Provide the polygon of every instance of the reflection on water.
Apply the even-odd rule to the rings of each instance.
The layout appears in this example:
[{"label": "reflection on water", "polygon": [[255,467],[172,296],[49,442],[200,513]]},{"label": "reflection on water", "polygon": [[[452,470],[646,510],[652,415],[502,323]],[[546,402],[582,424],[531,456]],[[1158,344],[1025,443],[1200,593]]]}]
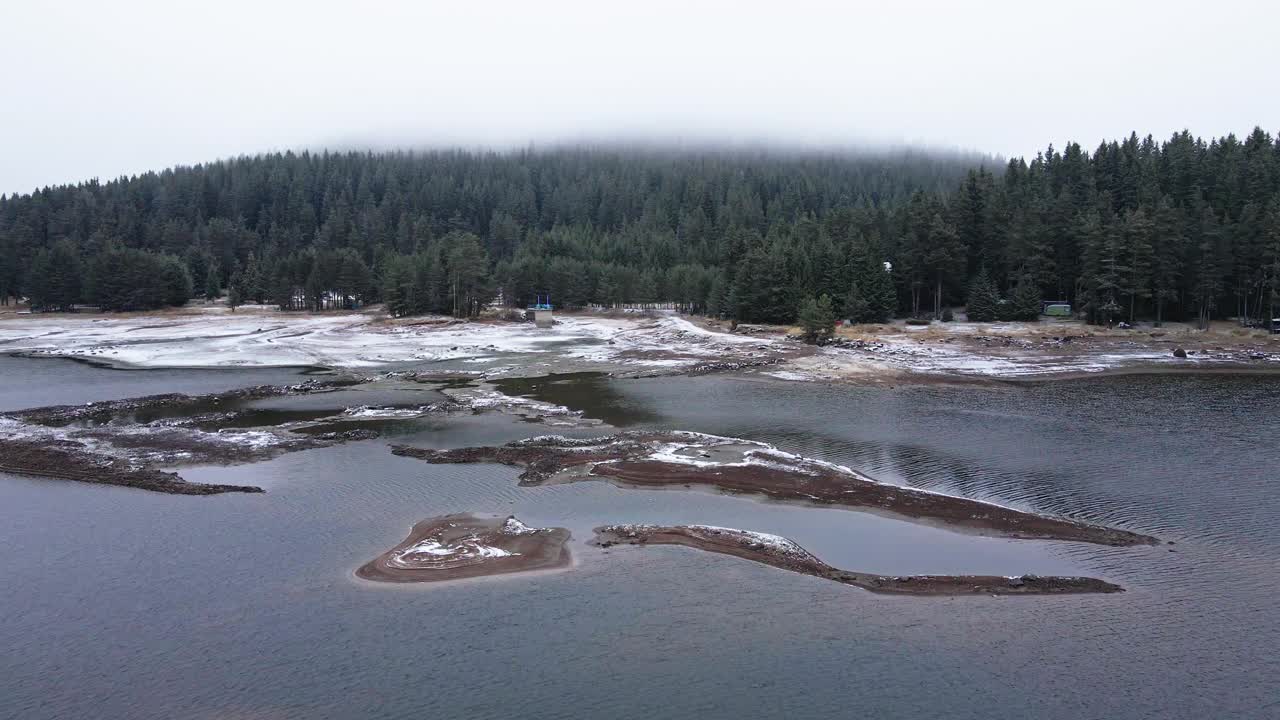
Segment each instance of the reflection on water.
[{"label": "reflection on water", "polygon": [[104,369],[69,359],[48,358],[34,359],[0,354],[0,412],[36,407],[121,399],[174,392],[199,395],[264,384],[277,385],[296,383],[306,379],[305,373],[297,369],[273,368],[203,370],[156,370],[132,371]]},{"label": "reflection on water", "polygon": [[616,427],[625,427],[641,423],[658,421],[660,417],[646,409],[645,403],[621,391],[617,382],[604,373],[596,372],[553,374],[541,377],[499,379],[492,382],[503,394],[530,398],[582,411],[585,417],[600,420]]},{"label": "reflection on water", "polygon": [[[1126,548],[984,539],[845,510],[813,509],[699,492],[626,490],[595,482],[520,489],[515,469],[492,465],[433,465],[391,455],[383,438],[293,454],[255,465],[184,469],[190,480],[263,485],[267,495],[191,498],[45,480],[0,477],[0,715],[27,718],[419,717],[526,718],[770,717],[1151,718],[1268,717],[1280,637],[1273,597],[1280,591],[1280,503],[1276,489],[1279,382],[1267,378],[1133,377],[1011,387],[841,387],[717,377],[614,380],[593,376],[555,379],[511,391],[570,406],[618,425],[682,428],[771,442],[786,450],[857,467],[877,477],[1126,527],[1177,541],[1173,546]],[[833,565],[876,572],[1068,572],[1101,576],[1129,588],[1122,595],[1049,598],[888,598],[738,560],[679,548],[593,550],[583,544],[594,524],[637,521],[735,526],[789,535]],[[429,588],[374,588],[351,577],[354,568],[400,541],[414,521],[459,510],[517,514],[531,525],[569,527],[578,567],[570,572]],[[461,414],[412,421],[395,441],[440,448],[496,444],[547,431],[510,416]],[[335,401],[381,406],[418,399],[376,387],[372,393],[274,398],[251,407],[286,412],[329,410]],[[68,386],[110,382],[111,372],[51,362],[40,369],[55,395]],[[0,401],[12,402],[16,380],[0,375]],[[209,382],[190,372],[193,389]]]}]

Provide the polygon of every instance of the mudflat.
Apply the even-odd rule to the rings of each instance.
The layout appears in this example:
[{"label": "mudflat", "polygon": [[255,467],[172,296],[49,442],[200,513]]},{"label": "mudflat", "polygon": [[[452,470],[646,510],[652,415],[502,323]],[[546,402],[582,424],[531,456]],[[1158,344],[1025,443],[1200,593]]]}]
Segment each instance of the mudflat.
[{"label": "mudflat", "polygon": [[406,539],[356,570],[356,575],[365,580],[396,583],[437,582],[568,567],[572,559],[567,544],[571,534],[564,528],[531,528],[512,516],[492,518],[463,513],[430,518],[415,524]]},{"label": "mudflat", "polygon": [[1124,592],[1120,586],[1095,578],[1074,576],[920,575],[891,576],[845,570],[830,566],[790,539],[781,536],[745,530],[701,525],[673,526],[639,525],[610,525],[596,528],[592,544],[605,548],[620,545],[677,545],[715,553],[729,555],[790,571],[814,576],[884,594],[929,595],[1032,595]]},{"label": "mudflat", "polygon": [[981,501],[881,483],[845,467],[793,455],[753,441],[678,431],[624,432],[594,439],[571,439],[559,436],[544,436],[498,446],[435,450],[403,446],[393,446],[393,453],[435,463],[495,462],[525,468],[520,476],[522,486],[602,478],[624,487],[707,486],[728,492],[810,504],[880,511],[911,519],[982,534],[1021,539],[1065,540],[1117,546],[1156,544],[1157,538],[1124,530],[1014,509]]}]

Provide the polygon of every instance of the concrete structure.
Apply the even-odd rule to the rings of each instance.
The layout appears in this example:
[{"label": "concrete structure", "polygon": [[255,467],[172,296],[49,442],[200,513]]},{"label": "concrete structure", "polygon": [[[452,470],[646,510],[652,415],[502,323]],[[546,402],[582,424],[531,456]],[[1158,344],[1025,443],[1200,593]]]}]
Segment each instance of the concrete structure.
[{"label": "concrete structure", "polygon": [[552,307],[549,293],[538,293],[536,302],[528,307],[527,311],[527,315],[531,315],[537,328],[549,328],[553,326],[554,322],[552,311]]}]

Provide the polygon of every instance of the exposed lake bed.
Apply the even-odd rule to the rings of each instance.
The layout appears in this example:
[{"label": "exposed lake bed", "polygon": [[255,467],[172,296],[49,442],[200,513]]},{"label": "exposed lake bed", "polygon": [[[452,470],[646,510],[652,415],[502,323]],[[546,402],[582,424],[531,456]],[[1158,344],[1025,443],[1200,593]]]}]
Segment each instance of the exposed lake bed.
[{"label": "exposed lake bed", "polygon": [[[5,693],[26,716],[84,714],[92,697],[105,709],[145,717],[169,715],[193,696],[207,716],[271,704],[269,685],[288,681],[293,672],[245,653],[268,639],[276,651],[335,687],[307,691],[311,715],[399,715],[427,708],[485,716],[519,701],[533,718],[564,715],[569,706],[534,686],[549,681],[617,715],[630,716],[646,707],[638,694],[661,682],[677,707],[699,709],[714,659],[763,684],[738,698],[720,697],[708,716],[749,713],[750,705],[801,702],[778,682],[831,680],[804,704],[815,716],[840,712],[839,669],[851,661],[905,678],[857,688],[883,700],[940,681],[923,695],[958,708],[957,716],[992,716],[944,688],[967,677],[961,658],[977,653],[1011,680],[992,693],[1014,708],[1036,696],[1047,717],[1069,717],[1080,705],[1042,700],[1036,668],[1017,658],[1061,633],[1083,633],[1113,658],[1092,669],[1068,646],[1053,664],[1074,681],[1124,688],[1172,717],[1200,706],[1184,697],[1178,706],[1151,693],[1158,671],[1199,693],[1235,692],[1234,708],[1256,707],[1255,674],[1190,678],[1173,665],[1181,652],[1202,656],[1216,644],[1265,668],[1260,649],[1276,631],[1265,623],[1248,639],[1223,628],[1251,614],[1277,579],[1261,562],[1275,541],[1263,522],[1275,509],[1259,498],[1272,454],[1250,441],[1278,389],[1268,377],[1128,377],[1015,387],[839,387],[746,375],[622,379],[601,373],[490,380],[458,360],[415,370],[364,371],[353,385],[219,402],[224,408],[128,407],[129,400],[72,417],[35,413],[22,421],[104,443],[142,431],[231,433],[264,431],[315,439],[315,444],[260,456],[155,465],[189,482],[260,487],[266,494],[189,498],[48,480],[0,479],[11,520],[4,537],[15,550],[6,572],[27,582],[0,595],[29,639],[7,634]],[[702,492],[686,477],[664,489],[633,482],[523,483],[518,469],[486,463],[435,465],[391,453],[391,444],[433,453],[505,446],[550,434],[587,446],[621,429],[654,437],[666,461],[698,474],[700,462],[731,466],[764,449],[855,471],[883,484],[1177,542],[1155,546],[982,536],[868,513]],[[518,520],[528,528],[562,528],[575,563],[567,572],[504,574],[484,582],[430,582],[431,592],[377,593],[363,580],[348,582],[369,559],[433,539],[403,534],[424,519],[462,513]],[[777,572],[776,566],[656,544],[643,552],[605,552],[587,541],[599,526],[732,527],[790,539],[852,582]],[[185,637],[186,646],[123,661],[114,676],[168,678],[171,688],[152,694],[94,684],[78,698],[55,693],[50,712],[37,711],[38,669],[108,658],[145,611],[160,623],[136,639],[154,648]],[[468,701],[478,670],[491,661],[539,663],[553,654],[564,664],[509,683],[489,704]],[[842,587],[913,576],[958,578],[968,597],[944,613],[928,580],[889,581],[891,588],[920,582],[907,599]],[[106,640],[72,661],[60,641],[75,635],[40,624],[61,606],[64,615],[104,624]],[[10,369],[67,367],[66,383],[85,372],[90,383],[170,371],[85,368],[59,360],[7,358],[5,384],[20,382]],[[1048,594],[1010,605],[990,596],[1032,590],[1051,577],[1090,579],[1126,593]],[[227,641],[171,630],[201,593]],[[187,667],[234,661],[241,670],[211,672],[204,692],[155,663],[167,657]],[[627,679],[592,672],[620,640],[640,675]],[[1197,593],[1229,606],[1203,630],[1187,630],[1180,618],[1201,612]],[[1199,648],[1153,644],[1151,618],[1199,639]],[[387,644],[389,630],[403,639],[431,638],[429,658],[446,651],[449,667]],[[1230,455],[1209,455],[1179,439],[1204,423]],[[55,569],[81,556],[88,542],[97,564],[76,581]],[[539,643],[541,619],[555,622],[560,634],[542,653],[514,647]],[[381,712],[351,684],[378,686],[395,699]],[[1093,424],[1088,408],[1104,408],[1109,428],[1130,428],[1136,443]],[[75,543],[52,532],[55,518],[86,528]],[[672,429],[719,439],[673,448]],[[1081,701],[1094,712],[1126,713],[1102,697]],[[384,674],[404,662],[425,668],[401,681]],[[328,637],[342,652],[314,648],[303,636]],[[888,655],[914,645],[933,648],[930,654]],[[776,668],[774,654],[794,659],[795,671]],[[361,658],[364,668],[352,669],[343,655]],[[139,601],[138,584],[156,599]],[[426,677],[435,691],[414,689]]]},{"label": "exposed lake bed", "polygon": [[415,524],[409,536],[398,545],[356,570],[356,575],[365,580],[400,583],[437,582],[537,571],[565,567],[572,561],[566,544],[571,534],[562,528],[531,528],[512,516],[484,518],[467,512],[425,520]]},{"label": "exposed lake bed", "polygon": [[789,539],[768,533],[704,525],[662,526],[629,524],[604,526],[595,529],[594,545],[605,548],[621,545],[678,545],[710,552],[734,556],[791,571],[831,580],[876,593],[910,595],[1017,595],[1124,592],[1122,587],[1093,578],[1052,576],[1044,577],[1033,574],[1003,576],[977,575],[883,575],[842,570],[828,565]]}]

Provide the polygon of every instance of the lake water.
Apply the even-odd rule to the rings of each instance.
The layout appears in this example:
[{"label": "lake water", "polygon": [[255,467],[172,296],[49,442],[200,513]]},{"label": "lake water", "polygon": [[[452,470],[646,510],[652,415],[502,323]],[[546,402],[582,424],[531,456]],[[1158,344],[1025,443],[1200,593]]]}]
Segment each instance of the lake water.
[{"label": "lake water", "polygon": [[[516,469],[490,465],[431,465],[389,454],[387,438],[292,454],[252,466],[184,468],[188,480],[261,485],[266,495],[173,496],[102,486],[0,475],[0,718],[556,718],[753,717],[1180,718],[1280,716],[1280,443],[1280,380],[1258,377],[1130,377],[1004,387],[852,387],[724,377],[627,380],[575,376],[507,384],[503,389],[573,406],[616,425],[696,430],[769,442],[789,451],[854,466],[878,478],[1117,525],[1176,543],[1131,549],[982,538],[845,510],[807,508],[694,491],[621,489],[598,482],[517,488]],[[714,524],[786,534],[832,564],[864,572],[1086,573],[1122,584],[1126,594],[1044,598],[889,598],[732,558],[672,547],[595,549],[584,545],[592,526],[621,521]],[[353,578],[354,568],[400,541],[418,519],[459,511],[516,514],[528,524],[570,527],[576,565],[568,571],[433,587],[373,585]],[[167,392],[203,392],[301,378],[295,371],[114,371],[67,362],[0,357],[0,409]],[[503,415],[434,417],[402,427],[394,442],[440,447],[495,444],[552,430]],[[282,398],[263,409],[306,410],[309,401]],[[370,397],[393,402],[395,395],[372,387]]]}]

